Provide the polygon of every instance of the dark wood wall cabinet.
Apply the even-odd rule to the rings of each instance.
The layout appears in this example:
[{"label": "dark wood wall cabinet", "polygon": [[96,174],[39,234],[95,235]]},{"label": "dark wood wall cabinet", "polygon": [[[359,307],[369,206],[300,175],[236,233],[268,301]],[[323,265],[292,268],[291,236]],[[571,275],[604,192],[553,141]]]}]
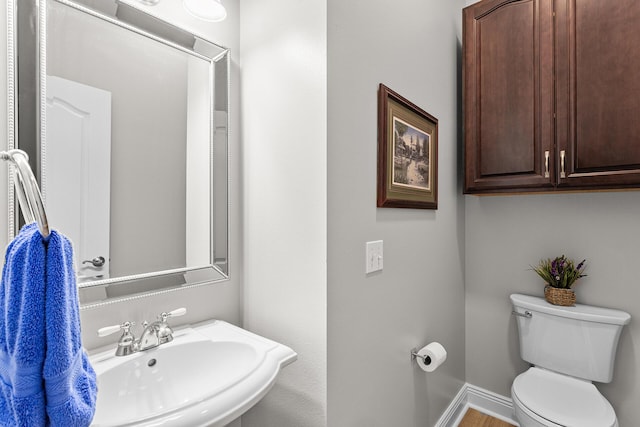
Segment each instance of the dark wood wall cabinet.
[{"label": "dark wood wall cabinet", "polygon": [[640,0],[484,0],[463,9],[463,78],[465,149],[465,193],[485,193],[640,188]]}]

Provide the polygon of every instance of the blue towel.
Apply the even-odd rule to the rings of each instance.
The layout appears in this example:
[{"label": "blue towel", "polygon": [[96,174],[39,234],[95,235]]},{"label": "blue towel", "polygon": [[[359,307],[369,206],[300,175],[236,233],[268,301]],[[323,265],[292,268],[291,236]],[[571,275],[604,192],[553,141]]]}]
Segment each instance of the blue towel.
[{"label": "blue towel", "polygon": [[53,230],[46,242],[34,223],[25,226],[8,247],[0,287],[0,376],[0,426],[58,426],[63,427],[88,426],[93,418],[97,393],[96,376],[81,345],[79,310],[71,244],[67,238]]}]

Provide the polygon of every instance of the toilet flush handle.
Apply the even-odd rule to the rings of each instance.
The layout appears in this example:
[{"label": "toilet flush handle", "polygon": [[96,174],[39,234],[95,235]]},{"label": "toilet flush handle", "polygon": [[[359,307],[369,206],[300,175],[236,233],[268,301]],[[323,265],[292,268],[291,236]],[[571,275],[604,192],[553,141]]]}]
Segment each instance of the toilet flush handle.
[{"label": "toilet flush handle", "polygon": [[520,313],[514,310],[512,310],[511,314],[514,315],[527,318],[531,318],[532,316],[532,312],[528,310],[527,309],[524,313]]}]

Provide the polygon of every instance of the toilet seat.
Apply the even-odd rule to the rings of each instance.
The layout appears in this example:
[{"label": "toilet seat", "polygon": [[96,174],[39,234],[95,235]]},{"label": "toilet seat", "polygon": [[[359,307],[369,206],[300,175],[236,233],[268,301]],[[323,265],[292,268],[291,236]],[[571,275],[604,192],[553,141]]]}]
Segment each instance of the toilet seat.
[{"label": "toilet seat", "polygon": [[519,401],[526,409],[544,419],[549,421],[551,426],[582,427],[612,427],[617,426],[615,413],[611,405],[591,382],[563,375],[539,368],[533,367],[519,375],[514,381],[512,387],[513,398]]},{"label": "toilet seat", "polygon": [[520,427],[564,427],[552,422],[539,416],[531,411],[521,402],[519,400],[512,390],[512,398],[513,402],[515,419],[518,421]]}]

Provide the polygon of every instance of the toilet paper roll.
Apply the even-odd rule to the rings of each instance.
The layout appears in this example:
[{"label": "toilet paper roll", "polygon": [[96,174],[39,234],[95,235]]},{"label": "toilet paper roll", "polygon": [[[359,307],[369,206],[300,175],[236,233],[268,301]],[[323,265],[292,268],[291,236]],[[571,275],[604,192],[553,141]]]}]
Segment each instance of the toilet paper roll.
[{"label": "toilet paper roll", "polygon": [[439,342],[433,342],[418,350],[416,360],[419,367],[426,372],[432,372],[440,366],[447,358],[447,353],[444,347]]}]

